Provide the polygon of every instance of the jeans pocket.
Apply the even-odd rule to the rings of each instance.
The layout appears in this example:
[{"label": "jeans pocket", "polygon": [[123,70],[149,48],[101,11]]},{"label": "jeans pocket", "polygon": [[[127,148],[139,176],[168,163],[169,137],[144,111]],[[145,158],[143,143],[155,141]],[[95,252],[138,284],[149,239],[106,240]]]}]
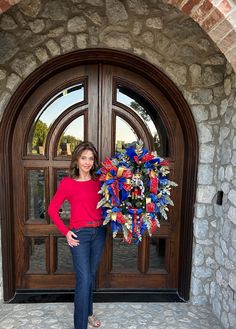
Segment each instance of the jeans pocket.
[{"label": "jeans pocket", "polygon": [[70,230],[75,234],[76,234],[77,237],[75,237],[73,238],[77,240],[78,238],[79,240],[78,236],[80,232],[81,232],[81,228],[77,229],[73,228]]}]

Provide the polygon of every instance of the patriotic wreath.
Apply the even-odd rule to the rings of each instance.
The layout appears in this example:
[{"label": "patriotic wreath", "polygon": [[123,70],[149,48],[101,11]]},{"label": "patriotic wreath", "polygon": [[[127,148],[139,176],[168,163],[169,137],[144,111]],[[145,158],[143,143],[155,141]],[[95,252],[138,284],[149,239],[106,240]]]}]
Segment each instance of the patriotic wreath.
[{"label": "patriotic wreath", "polygon": [[135,146],[131,146],[118,153],[102,162],[102,166],[98,171],[99,178],[102,183],[101,189],[99,192],[103,196],[97,207],[102,207],[103,221],[104,226],[110,222],[114,239],[120,230],[123,234],[123,240],[128,243],[131,243],[133,236],[139,244],[145,231],[151,236],[155,232],[160,225],[159,219],[167,220],[168,205],[174,205],[170,197],[171,186],[177,186],[177,184],[169,180],[167,176],[170,172],[168,162],[153,154],[143,147],[143,142],[139,141]]}]

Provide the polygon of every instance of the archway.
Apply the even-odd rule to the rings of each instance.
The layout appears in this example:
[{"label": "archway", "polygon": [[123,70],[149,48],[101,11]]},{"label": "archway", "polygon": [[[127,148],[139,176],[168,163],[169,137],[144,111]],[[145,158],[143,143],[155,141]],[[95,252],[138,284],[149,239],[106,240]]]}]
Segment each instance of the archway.
[{"label": "archway", "polygon": [[[26,79],[14,94],[4,114],[1,126],[1,152],[4,156],[2,160],[2,173],[1,180],[3,191],[1,201],[1,206],[3,213],[2,229],[3,259],[4,300],[10,300],[14,294],[22,289],[42,288],[34,279],[27,281],[29,277],[17,281],[13,273],[23,274],[19,270],[16,259],[17,254],[21,246],[19,239],[14,247],[12,243],[19,228],[19,218],[21,214],[21,201],[19,196],[22,184],[15,189],[19,192],[14,194],[17,177],[14,171],[14,160],[24,172],[27,166],[20,167],[22,163],[31,160],[19,145],[15,146],[17,140],[25,139],[24,128],[18,129],[24,122],[25,114],[29,123],[33,116],[33,112],[37,110],[37,105],[31,112],[32,100],[38,99],[40,105],[50,83],[53,82],[64,88],[68,82],[78,77],[70,77],[78,71],[78,76],[86,77],[99,81],[98,77],[106,76],[112,87],[115,80],[123,92],[128,93],[129,87],[134,85],[133,95],[135,91],[144,95],[149,103],[155,108],[156,103],[165,127],[169,129],[170,143],[170,157],[175,164],[176,154],[181,155],[180,159],[184,160],[178,173],[178,181],[181,187],[181,197],[176,197],[179,204],[178,225],[174,225],[169,231],[173,232],[178,226],[178,236],[176,244],[178,248],[174,265],[172,265],[169,279],[165,282],[159,278],[153,281],[157,288],[173,288],[186,301],[189,297],[191,266],[192,242],[192,224],[194,203],[195,199],[198,144],[195,124],[190,110],[181,93],[166,75],[152,65],[137,57],[126,53],[105,49],[93,49],[70,53],[51,60],[40,67]],[[149,138],[138,118],[131,119],[131,111],[127,122],[134,127],[140,122],[137,135],[146,137],[147,143]],[[112,106],[119,117],[123,119],[127,116],[126,108],[114,103],[111,99]],[[61,132],[67,121],[71,123],[74,116],[63,119],[58,127],[55,126],[55,131]],[[98,145],[101,156],[107,155],[103,151],[109,135],[104,138],[99,136],[102,145]],[[162,237],[166,237],[170,246],[173,237],[164,231]],[[101,287],[105,287],[104,275],[100,275],[100,281]],[[85,107],[79,110],[81,115],[86,111]],[[32,234],[28,225],[26,230],[28,235]],[[140,84],[134,84],[139,76]],[[167,248],[167,254],[171,255],[171,249]],[[179,274],[173,278],[174,270]],[[145,92],[145,83],[147,89],[153,92]],[[31,167],[35,172],[35,162]],[[112,151],[111,143],[107,150]],[[23,184],[24,180],[23,173],[21,177]],[[55,147],[51,147],[53,151],[55,155]],[[64,158],[61,165],[65,166]],[[110,286],[113,279],[111,274]],[[104,92],[109,89],[108,84]],[[96,105],[93,109],[96,113]],[[47,160],[47,156],[41,159]],[[94,74],[97,69],[98,75]],[[6,235],[11,238],[5,239]],[[123,285],[128,286],[126,281]],[[100,129],[98,124],[98,135]],[[43,232],[42,237],[47,233]],[[180,141],[178,145],[178,135]],[[117,288],[116,283],[113,288]],[[59,140],[55,137],[55,141]]]}]

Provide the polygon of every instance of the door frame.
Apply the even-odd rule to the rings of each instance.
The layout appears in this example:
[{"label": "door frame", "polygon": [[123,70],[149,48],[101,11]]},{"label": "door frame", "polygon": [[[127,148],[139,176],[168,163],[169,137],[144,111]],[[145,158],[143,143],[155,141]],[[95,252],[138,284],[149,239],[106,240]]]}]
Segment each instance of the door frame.
[{"label": "door frame", "polygon": [[189,106],[181,93],[175,84],[158,68],[143,59],[131,54],[121,51],[100,48],[98,49],[89,49],[76,51],[56,57],[43,64],[28,76],[20,85],[11,98],[4,112],[0,126],[0,178],[1,188],[0,192],[1,224],[2,257],[3,277],[3,295],[4,301],[11,301],[15,294],[14,243],[14,228],[12,170],[12,146],[12,138],[15,125],[17,118],[24,103],[32,92],[42,83],[50,77],[57,73],[66,69],[85,64],[104,63],[122,67],[141,75],[153,83],[167,98],[173,107],[179,120],[183,133],[185,144],[185,148],[183,151],[185,155],[183,184],[184,188],[181,208],[182,210],[180,235],[181,235],[178,294],[184,300],[189,300],[192,262],[193,226],[194,207],[196,194],[197,178],[198,152],[199,150],[197,130],[193,116]]}]

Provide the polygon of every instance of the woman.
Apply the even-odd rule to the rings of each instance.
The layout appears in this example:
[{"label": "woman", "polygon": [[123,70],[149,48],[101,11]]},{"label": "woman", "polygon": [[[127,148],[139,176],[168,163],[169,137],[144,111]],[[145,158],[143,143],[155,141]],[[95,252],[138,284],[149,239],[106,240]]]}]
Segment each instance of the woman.
[{"label": "woman", "polygon": [[[53,198],[48,208],[48,212],[53,221],[61,233],[65,235],[72,254],[73,264],[76,275],[76,282],[74,302],[74,329],[87,329],[88,323],[94,327],[100,327],[100,322],[93,313],[92,293],[98,264],[103,250],[105,239],[105,229],[102,225],[102,218],[101,208],[97,209],[97,204],[100,199],[98,192],[100,188],[100,184],[95,173],[97,168],[98,158],[97,151],[92,143],[88,142],[83,142],[75,148],[73,153],[70,168],[70,177],[63,178],[56,193]],[[59,215],[59,210],[64,200],[68,200],[71,206],[71,214],[69,228],[65,226]]]}]

